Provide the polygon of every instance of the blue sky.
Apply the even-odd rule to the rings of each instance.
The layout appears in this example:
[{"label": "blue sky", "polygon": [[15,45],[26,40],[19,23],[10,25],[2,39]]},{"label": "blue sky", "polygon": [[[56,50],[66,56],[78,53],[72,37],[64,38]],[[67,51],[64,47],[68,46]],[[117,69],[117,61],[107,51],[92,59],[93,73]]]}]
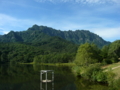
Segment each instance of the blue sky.
[{"label": "blue sky", "polygon": [[12,30],[15,31],[21,31],[26,30],[30,27],[35,24],[40,25],[51,27],[53,28],[67,31],[68,30],[82,30],[80,29],[88,30],[102,37],[104,40],[113,42],[114,41],[119,39],[120,40],[120,0],[0,0],[0,33],[1,35],[6,34],[10,31]]}]

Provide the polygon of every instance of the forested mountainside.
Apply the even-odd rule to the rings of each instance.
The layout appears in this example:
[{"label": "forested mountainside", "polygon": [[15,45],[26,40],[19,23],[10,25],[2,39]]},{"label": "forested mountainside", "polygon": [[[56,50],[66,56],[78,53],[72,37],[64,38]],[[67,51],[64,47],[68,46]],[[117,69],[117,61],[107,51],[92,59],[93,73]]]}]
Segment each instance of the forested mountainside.
[{"label": "forested mountainside", "polygon": [[18,42],[33,43],[38,43],[48,40],[48,38],[50,38],[54,36],[59,37],[66,40],[74,43],[79,45],[87,42],[89,43],[93,43],[100,47],[102,47],[102,46],[110,44],[110,42],[108,42],[102,39],[102,38],[95,34],[89,31],[85,30],[78,30],[74,31],[68,30],[70,31],[65,31],[57,30],[46,26],[42,26],[34,25],[30,28],[27,29],[29,30],[17,32],[12,31],[5,35],[0,36],[0,42]]},{"label": "forested mountainside", "polygon": [[39,43],[19,43],[21,42],[15,43],[0,43],[0,63],[8,63],[6,62],[15,63],[20,62],[25,63],[34,62],[38,62],[35,60],[43,60],[42,63],[67,63],[74,60],[75,55],[78,47],[78,45],[76,45],[70,42],[65,40],[58,37],[53,37],[49,38],[49,39]]},{"label": "forested mountainside", "polygon": [[19,63],[17,62],[27,63],[31,62],[38,63],[64,63],[73,62],[74,59],[77,52],[78,46],[87,42],[90,43],[95,44],[100,47],[110,44],[110,42],[108,42],[102,39],[102,38],[95,34],[85,30],[67,31],[62,31],[54,29],[49,27],[43,26],[33,25],[32,27],[25,31],[21,31],[17,32],[11,31],[7,34],[3,35],[0,35],[0,63],[4,63],[8,62],[13,63]]}]

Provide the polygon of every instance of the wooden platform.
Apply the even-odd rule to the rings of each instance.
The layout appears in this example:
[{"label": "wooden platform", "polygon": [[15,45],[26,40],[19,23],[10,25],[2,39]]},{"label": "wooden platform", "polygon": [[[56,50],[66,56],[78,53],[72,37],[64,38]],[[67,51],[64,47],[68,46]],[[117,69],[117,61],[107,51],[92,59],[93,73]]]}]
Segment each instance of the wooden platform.
[{"label": "wooden platform", "polygon": [[43,83],[48,82],[52,82],[52,80],[42,80],[42,82],[45,82]]}]

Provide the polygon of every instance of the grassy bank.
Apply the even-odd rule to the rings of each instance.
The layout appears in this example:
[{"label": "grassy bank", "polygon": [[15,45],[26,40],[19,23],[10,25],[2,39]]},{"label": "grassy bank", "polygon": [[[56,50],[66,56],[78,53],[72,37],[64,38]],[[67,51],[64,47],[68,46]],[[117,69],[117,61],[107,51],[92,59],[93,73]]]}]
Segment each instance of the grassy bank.
[{"label": "grassy bank", "polygon": [[[57,66],[74,66],[76,64],[72,63],[40,63],[36,65],[44,65]],[[32,62],[30,63],[19,63],[22,64],[35,64]]]},{"label": "grassy bank", "polygon": [[21,64],[31,64],[31,65],[35,63],[32,62],[30,63],[18,63]]},{"label": "grassy bank", "polygon": [[120,78],[120,62],[112,64],[102,67],[102,68],[106,70],[103,71],[108,71],[111,70],[114,74],[115,72],[115,79],[116,79]]},{"label": "grassy bank", "polygon": [[45,65],[58,66],[74,66],[76,64],[72,63],[40,63],[40,65]]}]

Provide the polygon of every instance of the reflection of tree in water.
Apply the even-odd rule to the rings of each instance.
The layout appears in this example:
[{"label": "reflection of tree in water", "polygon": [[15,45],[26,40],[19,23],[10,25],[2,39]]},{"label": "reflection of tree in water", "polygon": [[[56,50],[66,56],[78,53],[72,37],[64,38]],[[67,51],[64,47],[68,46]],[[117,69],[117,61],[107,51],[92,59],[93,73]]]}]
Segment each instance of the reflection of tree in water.
[{"label": "reflection of tree in water", "polygon": [[[39,73],[34,71],[32,66],[30,65],[13,65],[15,66],[11,65],[12,66],[8,65],[1,65],[0,72],[0,90],[40,90],[38,89],[39,87],[39,78],[38,80],[39,76]],[[26,89],[27,88],[29,89]]]},{"label": "reflection of tree in water", "polygon": [[[97,87],[97,90],[108,90],[106,86],[102,86],[102,85],[89,82],[85,80],[76,78],[75,80],[75,77],[74,77],[70,67],[62,66],[51,66],[43,65],[45,66],[35,65],[37,66],[31,65],[1,65],[0,68],[0,90],[40,90],[40,70],[54,70],[54,77],[55,75],[54,84],[54,90],[96,90]],[[48,84],[48,88],[50,88],[47,90],[51,90],[51,84]]]},{"label": "reflection of tree in water", "polygon": [[77,88],[77,90],[108,90],[108,87],[105,85],[103,85],[99,83],[93,82],[91,80],[91,82],[82,78],[76,78],[75,84]]},{"label": "reflection of tree in water", "polygon": [[[71,68],[66,66],[53,66],[41,65],[43,66],[37,65],[35,65],[33,66],[35,71],[44,70],[54,70],[55,75],[54,76],[55,80],[54,78],[54,90],[77,90],[75,88],[74,81],[74,77],[72,71],[71,73]],[[51,90],[51,84],[48,84],[49,90]],[[43,87],[45,87],[44,84]]]},{"label": "reflection of tree in water", "polygon": [[[40,88],[40,70],[54,70],[55,74],[54,86],[54,90],[76,90],[71,88],[75,87],[74,83],[72,82],[74,82],[74,78],[72,74],[72,72],[71,72],[69,67],[47,66],[41,66],[37,65],[39,66],[25,65],[1,65],[0,70],[0,90],[39,90]],[[51,84],[48,84],[48,88],[51,87]]]}]

